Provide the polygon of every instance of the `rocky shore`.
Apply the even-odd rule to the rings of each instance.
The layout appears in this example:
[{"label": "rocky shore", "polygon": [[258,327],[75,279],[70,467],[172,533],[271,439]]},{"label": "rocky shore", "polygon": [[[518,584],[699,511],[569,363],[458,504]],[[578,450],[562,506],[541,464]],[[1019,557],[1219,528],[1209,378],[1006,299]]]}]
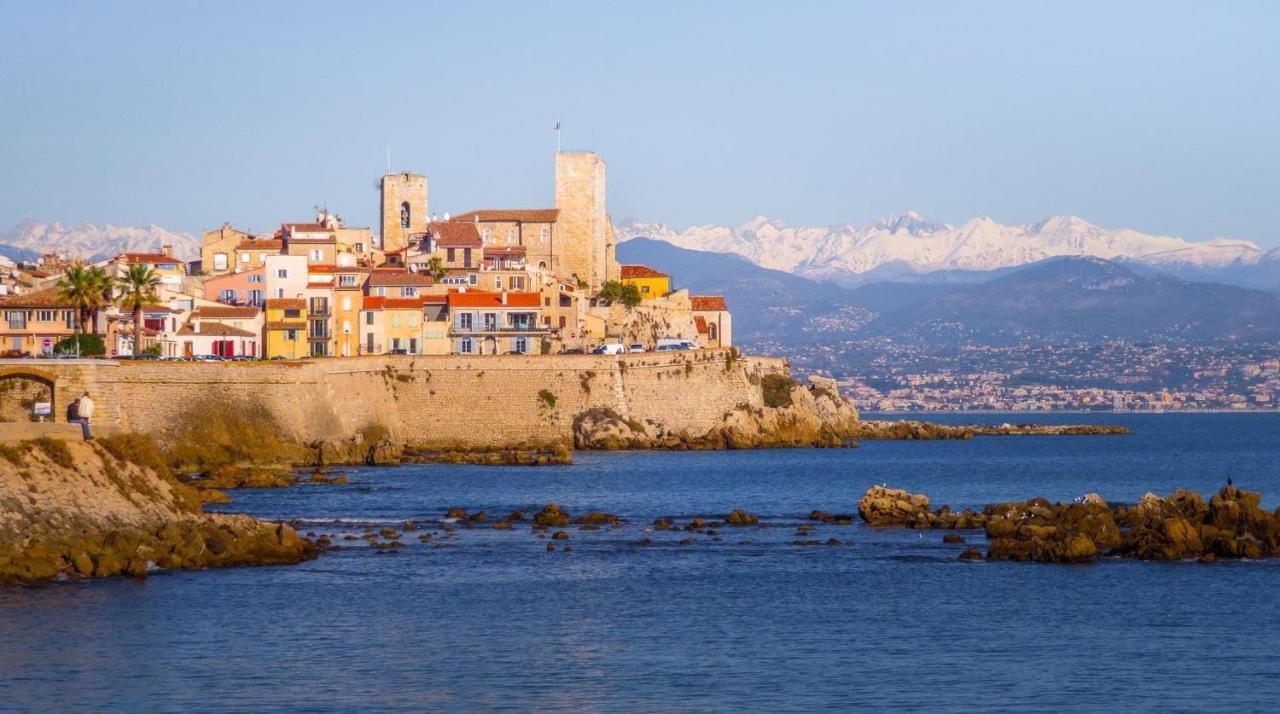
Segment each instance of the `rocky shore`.
[{"label": "rocky shore", "polygon": [[667,450],[704,450],[797,447],[830,447],[855,446],[859,428],[859,415],[851,402],[820,382],[808,387],[787,380],[761,386],[766,397],[763,406],[753,407],[744,403],[725,413],[717,425],[703,433],[692,433],[686,429],[674,430],[652,420],[629,419],[607,408],[592,409],[578,415],[573,422],[574,448],[592,450],[658,449]]},{"label": "rocky shore", "polygon": [[[927,495],[879,486],[869,489],[858,504],[859,514],[868,525],[932,529],[983,529],[989,541],[986,559],[1070,563],[1090,562],[1101,557],[1124,557],[1163,561],[1196,559],[1204,563],[1222,559],[1259,559],[1280,557],[1280,508],[1271,513],[1260,508],[1262,495],[1228,484],[1206,502],[1198,492],[1179,490],[1164,498],[1148,492],[1134,505],[1112,505],[1097,494],[1088,494],[1071,503],[1052,503],[1040,497],[1021,502],[988,505],[980,511],[952,511],[947,505],[931,511]],[[982,557],[976,549],[967,549],[961,556],[969,560]]]},{"label": "rocky shore", "polygon": [[1124,426],[1079,424],[1063,425],[1037,424],[1017,424],[981,425],[977,424],[951,425],[912,420],[864,420],[859,422],[856,431],[856,438],[862,440],[959,440],[970,439],[976,436],[1047,436],[1120,435],[1132,433]]},{"label": "rocky shore", "polygon": [[155,569],[202,568],[247,565],[291,564],[315,557],[318,549],[288,526],[243,516],[202,513],[200,495],[168,473],[161,463],[139,463],[133,456],[134,444],[110,438],[91,443],[38,440],[5,447],[0,452],[0,582],[30,582],[65,577],[142,576]]}]

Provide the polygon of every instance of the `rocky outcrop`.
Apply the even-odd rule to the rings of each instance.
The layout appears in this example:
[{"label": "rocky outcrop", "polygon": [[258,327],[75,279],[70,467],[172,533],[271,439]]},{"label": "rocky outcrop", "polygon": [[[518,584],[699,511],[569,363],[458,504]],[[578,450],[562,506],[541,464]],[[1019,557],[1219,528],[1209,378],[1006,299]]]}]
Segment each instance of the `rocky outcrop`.
[{"label": "rocky outcrop", "polygon": [[859,422],[854,435],[861,440],[964,440],[979,436],[1070,436],[1093,435],[1119,435],[1131,433],[1128,428],[1114,425],[1095,425],[1081,424],[1063,425],[1033,424],[1015,424],[983,425],[979,424],[951,425],[912,420],[870,420]]},{"label": "rocky outcrop", "polygon": [[288,525],[267,522],[241,515],[203,514],[197,492],[167,475],[112,454],[104,445],[75,442],[50,444],[35,442],[6,448],[0,457],[0,580],[24,582],[63,577],[99,577],[126,574],[140,577],[155,568],[195,568],[296,563],[316,556],[318,547],[303,539]]},{"label": "rocky outcrop", "polygon": [[947,506],[930,512],[928,497],[897,489],[873,487],[865,493],[858,510],[870,525],[927,528],[984,528],[989,541],[987,559],[1083,564],[1104,556],[1132,557],[1148,560],[1227,559],[1280,557],[1280,509],[1270,512],[1261,509],[1261,494],[1226,485],[1207,502],[1196,492],[1179,490],[1164,499],[1149,492],[1132,506],[1114,506],[1097,494],[1088,494],[1072,503],[1052,503],[1042,498],[987,506],[980,514],[972,511],[952,512]]},{"label": "rocky outcrop", "polygon": [[834,447],[855,445],[859,416],[852,402],[827,389],[805,387],[781,377],[782,383],[775,389],[783,395],[774,401],[778,406],[753,406],[744,403],[724,414],[718,425],[703,433],[692,433],[685,429],[675,430],[653,420],[628,418],[608,408],[596,408],[580,413],[573,421],[574,447],[578,449],[609,450],[638,449],[701,450],[787,447]]}]

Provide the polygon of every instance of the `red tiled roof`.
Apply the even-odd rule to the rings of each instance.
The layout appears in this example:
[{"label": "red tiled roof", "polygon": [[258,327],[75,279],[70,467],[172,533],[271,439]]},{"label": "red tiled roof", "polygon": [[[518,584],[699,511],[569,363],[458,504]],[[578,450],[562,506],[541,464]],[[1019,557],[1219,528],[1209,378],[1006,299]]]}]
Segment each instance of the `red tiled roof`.
[{"label": "red tiled roof", "polygon": [[264,249],[279,250],[283,248],[283,241],[271,239],[253,239],[249,240],[245,240],[238,244],[237,250],[260,250]]},{"label": "red tiled roof", "polygon": [[34,292],[0,298],[0,307],[13,308],[71,307],[70,303],[62,300],[58,295],[58,288],[47,288]]},{"label": "red tiled roof", "polygon": [[695,323],[697,330],[700,334],[707,334],[709,330],[707,322],[705,318],[701,316],[695,316]]},{"label": "red tiled roof", "polygon": [[540,306],[541,302],[540,294],[535,292],[506,292],[507,301],[504,306],[502,299],[504,294],[497,292],[488,292],[470,291],[450,293],[447,298],[448,305],[452,308],[457,307],[514,307],[535,308]]},{"label": "red tiled roof", "polygon": [[527,250],[526,246],[520,245],[511,245],[509,246],[493,246],[485,248],[485,257],[488,258],[494,257],[498,258],[503,257],[521,257],[527,255]]},{"label": "red tiled roof", "polygon": [[257,317],[260,313],[259,308],[251,306],[199,306],[192,314],[192,318],[217,319],[251,319]]},{"label": "red tiled roof", "polygon": [[307,266],[308,272],[319,273],[333,273],[338,272],[338,267],[333,264],[311,264]]},{"label": "red tiled roof", "polygon": [[473,223],[459,223],[451,222],[435,222],[428,224],[427,229],[435,238],[437,246],[442,248],[455,247],[464,247],[478,248],[483,246],[481,235]]},{"label": "red tiled roof", "polygon": [[305,309],[307,303],[302,299],[275,298],[266,300],[266,309]]},{"label": "red tiled roof", "polygon": [[451,218],[449,222],[509,222],[546,223],[557,222],[559,209],[552,208],[550,209],[483,209],[471,211]]},{"label": "red tiled roof", "polygon": [[160,253],[124,253],[120,255],[129,263],[137,264],[142,263],[148,264],[171,263],[175,264],[182,262],[178,258]]},{"label": "red tiled roof", "polygon": [[177,335],[198,335],[221,336],[254,337],[256,333],[220,323],[214,322],[206,322],[200,325],[199,333],[191,323],[184,324],[178,331]]},{"label": "red tiled roof", "polygon": [[406,270],[398,270],[396,271],[376,271],[371,273],[367,283],[369,287],[425,286],[430,286],[435,283],[430,276],[411,272]]},{"label": "red tiled roof", "polygon": [[620,270],[622,279],[646,278],[661,277],[669,277],[668,275],[644,265],[634,264],[632,265],[621,265]]},{"label": "red tiled roof", "polygon": [[713,296],[690,296],[691,307],[693,311],[727,311],[727,306],[723,296],[715,295]]},{"label": "red tiled roof", "polygon": [[426,301],[423,297],[394,297],[368,296],[364,298],[362,309],[367,310],[400,309],[420,309]]}]

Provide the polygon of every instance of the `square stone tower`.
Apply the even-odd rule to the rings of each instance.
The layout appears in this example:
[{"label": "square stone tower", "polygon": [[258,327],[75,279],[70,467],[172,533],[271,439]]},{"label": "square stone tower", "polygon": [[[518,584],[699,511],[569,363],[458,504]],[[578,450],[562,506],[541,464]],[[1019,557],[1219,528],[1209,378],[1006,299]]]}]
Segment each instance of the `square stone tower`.
[{"label": "square stone tower", "polygon": [[575,275],[589,286],[591,292],[597,292],[606,280],[616,279],[617,270],[610,222],[606,209],[606,165],[600,157],[590,152],[557,152],[555,174],[556,207],[560,211],[557,223],[558,241],[556,251],[560,258],[560,269],[567,276]]},{"label": "square stone tower", "polygon": [[386,251],[397,251],[407,246],[409,234],[424,233],[428,222],[428,181],[424,175],[407,172],[385,175],[381,181],[381,250]]}]

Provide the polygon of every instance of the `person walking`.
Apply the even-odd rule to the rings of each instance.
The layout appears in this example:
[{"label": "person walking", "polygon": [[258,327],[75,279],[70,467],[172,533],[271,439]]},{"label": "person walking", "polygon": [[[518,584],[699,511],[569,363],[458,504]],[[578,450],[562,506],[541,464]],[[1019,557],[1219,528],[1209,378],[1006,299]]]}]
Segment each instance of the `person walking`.
[{"label": "person walking", "polygon": [[78,407],[77,412],[78,420],[82,428],[82,436],[85,441],[92,441],[89,425],[94,409],[94,404],[87,391],[78,401]]}]

